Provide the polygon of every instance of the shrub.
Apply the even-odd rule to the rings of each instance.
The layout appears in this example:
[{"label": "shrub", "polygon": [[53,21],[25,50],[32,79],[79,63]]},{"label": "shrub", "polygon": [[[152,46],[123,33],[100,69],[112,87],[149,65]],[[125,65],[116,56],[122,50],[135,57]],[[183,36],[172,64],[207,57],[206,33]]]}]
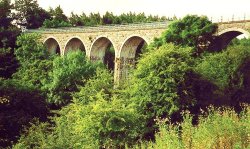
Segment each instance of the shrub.
[{"label": "shrub", "polygon": [[40,40],[41,36],[41,35],[33,33],[29,34],[21,34],[21,35],[17,37],[17,39],[16,43],[18,47],[19,48],[15,49],[15,54],[17,58],[18,61],[23,65],[28,64],[26,63],[31,63],[35,60],[43,60],[48,58],[49,57],[49,53],[39,40]]},{"label": "shrub", "polygon": [[[182,105],[181,102],[189,105],[193,103],[193,99],[183,99],[179,98],[178,91],[178,86],[185,81],[184,77],[186,73],[192,69],[192,65],[194,64],[193,59],[190,55],[191,55],[191,48],[184,48],[176,46],[172,44],[166,44],[162,46],[156,51],[151,50],[142,56],[138,63],[137,68],[134,72],[134,78],[132,78],[125,92],[124,98],[130,98],[131,102],[138,106],[138,110],[146,117],[148,118],[148,122],[147,127],[151,135],[154,131],[153,127],[155,124],[154,119],[157,117],[165,117],[170,115],[186,105]],[[186,90],[183,90],[184,93],[189,94]]]},{"label": "shrub", "polygon": [[97,75],[91,78],[86,82],[84,87],[80,87],[80,92],[74,95],[74,99],[72,103],[64,107],[58,112],[57,111],[58,117],[53,118],[54,125],[48,133],[48,129],[44,128],[44,124],[42,124],[37,127],[34,126],[30,128],[29,132],[23,135],[16,146],[16,147],[20,146],[24,148],[32,148],[30,147],[38,148],[42,147],[47,148],[121,148],[126,144],[130,145],[136,142],[140,138],[145,125],[143,117],[136,111],[135,105],[130,103],[129,100],[119,99],[115,96],[111,96],[110,90],[114,87],[110,84],[114,81],[108,70],[99,69],[96,71]]},{"label": "shrub", "polygon": [[209,54],[207,54],[201,62],[201,63],[197,65],[196,70],[199,74],[200,74],[205,78],[214,83],[218,86],[223,89],[229,86],[230,80],[232,80],[234,76],[234,75],[242,63],[247,60],[250,56],[250,51],[249,47],[245,46],[233,46],[235,47],[230,47],[226,50],[219,53]]},{"label": "shrub", "polygon": [[20,134],[19,134],[23,127],[28,125],[31,120],[36,117],[42,121],[45,121],[48,113],[47,104],[46,106],[45,98],[40,91],[28,86],[24,85],[18,81],[12,80],[0,80],[0,135],[1,133],[0,139],[0,143],[2,147],[6,147],[11,144],[12,140],[14,143],[18,138]]},{"label": "shrub", "polygon": [[46,19],[43,23],[43,27],[48,28],[52,28],[67,27],[71,27],[72,25],[68,22],[60,20],[54,19],[50,20]]},{"label": "shrub", "polygon": [[214,39],[213,35],[216,31],[217,29],[217,25],[208,20],[208,18],[204,16],[190,15],[188,15],[183,18],[179,20],[177,20],[173,22],[169,25],[167,30],[162,34],[160,38],[156,38],[152,44],[151,43],[150,48],[154,47],[158,48],[166,43],[173,43],[174,45],[193,47],[194,49],[193,54],[198,55],[204,51],[204,50],[208,50],[212,46],[211,42],[212,43]]},{"label": "shrub", "polygon": [[155,142],[141,143],[133,148],[155,148],[160,149],[183,148],[197,149],[212,148],[216,148],[220,149],[229,148],[247,148],[250,146],[248,132],[250,131],[249,127],[250,125],[249,108],[249,104],[243,111],[240,115],[236,113],[231,109],[217,109],[211,108],[204,118],[204,116],[200,116],[198,125],[193,127],[192,122],[192,115],[186,113],[183,115],[184,121],[178,125],[167,125],[163,123],[160,123],[160,131],[156,134],[156,138]]},{"label": "shrub", "polygon": [[88,80],[90,77],[94,75],[96,68],[98,64],[91,63],[91,62],[87,60],[84,53],[80,51],[76,51],[78,52],[71,52],[66,55],[63,57],[56,57],[53,61],[53,71],[49,74],[49,78],[47,83],[46,81],[43,88],[48,91],[48,102],[52,103],[61,104],[61,105],[69,103],[69,102],[72,98],[71,94],[72,94],[77,91],[78,91],[77,86],[78,85],[84,85],[84,81]]}]

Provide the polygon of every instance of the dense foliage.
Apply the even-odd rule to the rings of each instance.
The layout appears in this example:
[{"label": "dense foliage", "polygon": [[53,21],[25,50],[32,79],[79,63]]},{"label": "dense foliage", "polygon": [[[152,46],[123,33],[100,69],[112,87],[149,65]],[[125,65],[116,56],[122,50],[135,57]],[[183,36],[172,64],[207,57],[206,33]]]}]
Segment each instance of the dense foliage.
[{"label": "dense foliage", "polygon": [[44,87],[48,92],[48,102],[59,104],[67,104],[72,98],[71,99],[71,94],[77,91],[77,85],[81,85],[80,86],[84,85],[84,80],[88,80],[88,78],[92,76],[94,73],[98,64],[94,64],[87,60],[84,53],[80,51],[76,51],[78,52],[73,52],[69,53],[63,57],[56,57],[53,61],[53,70],[49,75],[48,79],[49,78],[44,86]]},{"label": "dense foliage", "polygon": [[127,13],[124,13],[120,15],[115,15],[111,12],[107,12],[102,16],[98,13],[90,13],[88,16],[84,13],[80,15],[79,15],[72,13],[69,19],[70,23],[74,26],[94,26],[99,25],[118,24],[139,23],[153,22],[162,21],[172,20],[173,19],[163,17],[155,16],[149,15],[151,16],[147,16],[143,13],[136,14],[131,12]]},{"label": "dense foliage", "polygon": [[18,136],[20,135],[20,132],[24,126],[28,126],[31,120],[35,117],[44,122],[47,118],[47,113],[49,112],[47,106],[45,99],[46,99],[42,92],[34,88],[24,85],[23,86],[23,82],[15,80],[4,80],[0,79],[0,135],[0,147],[6,147],[10,145],[12,141],[16,141]]},{"label": "dense foliage", "polygon": [[[137,140],[143,130],[144,125],[141,117],[133,106],[129,104],[128,100],[119,99],[114,96],[110,97],[113,86],[112,83],[113,82],[112,75],[106,70],[98,69],[95,76],[88,80],[85,86],[80,88],[80,92],[75,95],[75,98],[71,104],[65,107],[58,113],[60,116],[53,119],[55,123],[55,127],[51,128],[50,127],[44,128],[45,123],[41,123],[38,127],[33,126],[30,129],[20,141],[15,148],[29,148],[32,146],[47,148],[97,148],[101,147],[106,148],[115,148],[124,146],[125,143],[131,144]],[[48,131],[48,129],[52,129],[52,131]],[[39,133],[34,133],[35,132],[41,132]]]},{"label": "dense foliage", "polygon": [[142,143],[134,147],[140,149],[155,149],[178,148],[203,149],[214,148],[231,148],[242,149],[247,148],[250,146],[248,137],[250,129],[249,128],[250,124],[249,105],[239,115],[232,109],[216,109],[210,108],[208,113],[202,113],[205,115],[199,117],[199,123],[197,126],[193,126],[192,123],[193,116],[189,113],[183,113],[184,122],[178,125],[169,124],[171,125],[166,125],[165,122],[168,121],[167,119],[159,121],[160,131],[156,134],[155,138],[156,138],[155,142],[148,142]]},{"label": "dense foliage", "polygon": [[168,21],[173,19],[163,17],[155,16],[149,15],[151,16],[147,16],[143,13],[136,14],[131,12],[125,14],[125,13],[118,15],[117,16],[110,12],[106,12],[102,17],[99,13],[89,13],[91,14],[87,15],[84,13],[80,14],[82,15],[75,14],[72,12],[70,17],[68,18],[64,15],[62,10],[59,5],[59,7],[55,8],[55,10],[51,9],[49,11],[52,17],[52,19],[48,19],[44,21],[43,26],[43,27],[48,28],[64,27],[77,26],[93,26],[104,25],[119,24],[144,23],[151,22]]},{"label": "dense foliage", "polygon": [[[154,119],[158,117],[164,117],[169,116],[184,106],[191,105],[193,101],[190,99],[186,99],[180,96],[178,92],[179,86],[184,83],[185,79],[185,74],[191,69],[194,64],[194,59],[190,56],[192,55],[191,48],[187,48],[177,47],[172,44],[165,44],[156,50],[158,51],[156,52],[152,50],[145,54],[139,61],[132,80],[128,83],[132,84],[127,88],[128,95],[131,100],[137,105],[140,112],[147,118],[148,122],[147,124],[152,130],[148,130],[151,134],[156,130],[152,129],[155,124]],[[184,89],[182,92],[186,92]]]},{"label": "dense foliage", "polygon": [[229,86],[231,82],[229,81],[234,79],[234,75],[238,70],[240,66],[241,65],[250,58],[250,48],[247,46],[242,45],[238,45],[238,46],[229,47],[224,51],[217,53],[212,53],[214,54],[209,53],[204,55],[204,58],[201,63],[200,62],[196,68],[198,73],[199,73],[203,76],[210,81],[214,83],[218,86],[222,88]]},{"label": "dense foliage", "polygon": [[41,27],[43,23],[45,20],[46,19],[50,18],[50,16],[48,12],[39,6],[37,0],[15,0],[15,8],[16,12],[15,13],[17,24],[18,24],[27,28],[28,29],[32,29]]},{"label": "dense foliage", "polygon": [[43,83],[47,78],[48,80],[48,74],[52,69],[52,61],[50,57],[48,52],[42,44],[42,43],[38,42],[40,38],[40,35],[36,34],[21,34],[17,39],[17,46],[20,46],[15,50],[15,54],[18,61],[21,66],[21,67],[18,68],[18,72],[12,75],[14,79],[19,80],[25,84],[36,88],[41,90]]},{"label": "dense foliage", "polygon": [[53,10],[51,7],[49,10],[49,14],[53,17],[49,19],[46,19],[43,23],[43,27],[48,28],[64,27],[70,27],[71,25],[68,20],[68,19],[64,13],[60,6],[57,7]]},{"label": "dense foliage", "polygon": [[6,78],[10,78],[13,73],[17,71],[16,70],[18,66],[17,62],[15,58],[14,52],[16,36],[19,34],[19,29],[11,23],[14,20],[13,15],[11,12],[13,6],[10,2],[9,0],[1,0],[0,3],[0,60],[1,58],[0,65],[0,77]]},{"label": "dense foliage", "polygon": [[217,29],[217,25],[208,20],[208,18],[204,16],[201,17],[193,15],[188,15],[181,20],[177,20],[170,24],[168,28],[163,34],[161,38],[157,38],[155,39],[155,43],[153,44],[156,48],[160,46],[166,42],[175,44],[176,45],[194,47],[194,54],[199,54],[205,50],[207,50],[212,47],[213,39],[213,35],[216,31]]},{"label": "dense foliage", "polygon": [[[153,142],[139,144],[138,147],[166,148],[170,141],[172,146],[183,148],[202,148],[218,146],[223,147],[230,145],[236,147],[248,147],[247,136],[249,125],[249,104],[239,116],[231,110],[225,110],[221,112],[206,109],[210,104],[217,107],[226,106],[234,107],[237,112],[242,111],[241,102],[249,103],[250,93],[249,40],[235,41],[229,48],[219,52],[210,53],[206,41],[213,39],[212,35],[217,27],[204,17],[188,16],[181,20],[175,21],[165,33],[154,42],[137,58],[136,67],[131,72],[131,77],[119,85],[114,87],[113,72],[106,69],[102,64],[90,62],[82,51],[74,49],[62,57],[55,55],[49,55],[48,50],[41,43],[40,36],[36,34],[21,34],[17,39],[17,47],[14,52],[20,66],[17,72],[13,74],[11,79],[0,79],[0,140],[1,146],[6,147],[14,140],[12,148],[131,148],[139,142]],[[73,21],[73,26],[80,25],[92,25],[122,23],[148,21],[144,14],[136,15],[132,13],[123,14],[118,17],[108,12],[102,17],[98,14],[91,13],[89,17],[85,15],[80,16],[76,15],[70,19],[65,16],[61,8],[57,6],[56,10],[50,9],[51,22],[55,21],[69,23]],[[107,51],[107,55],[104,59],[109,68],[114,68],[108,63],[113,61],[114,52],[111,46]],[[189,110],[191,114],[181,114],[182,110]],[[200,47],[204,42],[205,48],[200,52]],[[19,136],[19,132],[23,132],[17,143],[16,142]],[[201,112],[200,109],[209,113]],[[226,131],[217,131],[222,129]]]}]

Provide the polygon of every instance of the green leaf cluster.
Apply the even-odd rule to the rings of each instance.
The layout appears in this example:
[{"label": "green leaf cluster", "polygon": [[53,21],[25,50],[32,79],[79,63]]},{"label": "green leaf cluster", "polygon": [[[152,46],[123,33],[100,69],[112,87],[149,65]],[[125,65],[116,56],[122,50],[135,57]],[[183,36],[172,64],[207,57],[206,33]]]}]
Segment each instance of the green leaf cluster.
[{"label": "green leaf cluster", "polygon": [[63,57],[56,57],[53,61],[53,71],[49,73],[49,77],[48,82],[45,83],[44,89],[48,91],[48,102],[60,104],[65,104],[69,102],[72,99],[71,94],[77,91],[78,91],[77,85],[84,85],[84,80],[88,80],[95,72],[96,69],[99,64],[96,64],[92,63],[86,58],[84,53],[79,50],[79,51],[69,53]]},{"label": "green leaf cluster", "polygon": [[36,60],[44,60],[48,58],[49,57],[49,53],[48,52],[42,43],[43,42],[40,42],[41,35],[33,33],[29,34],[23,34],[19,36],[18,37],[16,43],[18,47],[19,48],[15,49],[15,54],[17,58],[18,61],[23,65],[28,64],[26,63],[31,63]]},{"label": "green leaf cluster", "polygon": [[239,114],[232,109],[228,109],[224,108],[222,109],[218,109],[210,108],[207,113],[203,113],[204,115],[199,117],[199,123],[195,127],[192,123],[194,116],[187,112],[182,115],[183,119],[183,122],[177,125],[171,124],[167,125],[163,123],[169,120],[159,120],[160,131],[156,133],[155,138],[156,138],[155,142],[144,142],[135,146],[134,148],[139,149],[145,148],[150,149],[182,148],[200,149],[209,148],[233,148],[238,149],[249,148],[250,145],[248,139],[250,128],[249,105],[245,105],[249,107],[244,107],[244,110]]},{"label": "green leaf cluster", "polygon": [[218,53],[215,53],[205,54],[203,59],[202,60],[196,67],[196,71],[204,77],[218,86],[223,89],[229,86],[231,82],[235,77],[235,75],[239,69],[240,66],[246,61],[250,58],[250,48],[247,46],[242,45],[238,45],[238,46],[229,47],[228,49]]},{"label": "green leaf cluster", "polygon": [[[189,99],[181,99],[178,92],[180,84],[184,83],[186,73],[191,70],[194,64],[194,60],[191,56],[192,52],[192,48],[185,48],[171,44],[165,44],[156,50],[152,50],[143,55],[139,61],[136,69],[135,69],[133,78],[129,81],[129,85],[126,90],[127,98],[137,105],[138,110],[147,118],[148,123],[147,125],[152,129],[155,125],[154,119],[157,117],[164,117],[169,116],[178,110],[182,107],[182,100],[188,100],[186,103],[192,104],[193,101]],[[149,130],[150,131],[155,131],[154,130]]]}]

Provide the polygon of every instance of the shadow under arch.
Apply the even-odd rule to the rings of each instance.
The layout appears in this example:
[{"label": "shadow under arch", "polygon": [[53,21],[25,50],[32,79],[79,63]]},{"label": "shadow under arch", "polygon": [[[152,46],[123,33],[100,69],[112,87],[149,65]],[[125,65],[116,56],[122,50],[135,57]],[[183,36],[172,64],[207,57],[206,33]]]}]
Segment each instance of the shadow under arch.
[{"label": "shadow under arch", "polygon": [[216,43],[218,51],[219,50],[221,50],[225,48],[229,45],[232,40],[240,35],[244,34],[247,37],[245,38],[249,38],[250,37],[250,33],[247,31],[243,29],[237,28],[228,28],[230,29],[226,29],[222,31],[217,34],[217,39]]},{"label": "shadow under arch", "polygon": [[61,55],[61,49],[59,44],[57,40],[53,37],[47,37],[49,38],[45,39],[43,43],[48,51],[49,51],[50,54],[56,54]]},{"label": "shadow under arch", "polygon": [[143,52],[144,47],[146,47],[148,42],[142,37],[137,35],[134,35],[129,37],[125,40],[120,48],[118,57],[116,59],[116,68],[115,81],[120,81],[129,78],[129,75],[130,73],[135,67],[138,59]]},{"label": "shadow under arch", "polygon": [[104,63],[107,67],[109,70],[113,71],[114,69],[115,54],[115,50],[113,44],[113,43],[109,38],[104,36],[99,36],[101,37],[97,37],[95,41],[92,43],[90,51],[90,59],[93,61],[100,61]]},{"label": "shadow under arch", "polygon": [[80,38],[78,37],[73,37],[71,38],[67,41],[65,47],[63,55],[64,53],[64,55],[68,53],[69,51],[73,51],[80,50],[86,53],[86,50],[84,44]]},{"label": "shadow under arch", "polygon": [[138,59],[141,53],[142,55],[143,51],[143,47],[144,49],[148,44],[147,40],[146,40],[142,37],[137,35],[133,35],[133,36],[128,37],[123,43],[121,47],[120,48],[119,53],[119,57],[121,58],[130,59],[134,61]]}]

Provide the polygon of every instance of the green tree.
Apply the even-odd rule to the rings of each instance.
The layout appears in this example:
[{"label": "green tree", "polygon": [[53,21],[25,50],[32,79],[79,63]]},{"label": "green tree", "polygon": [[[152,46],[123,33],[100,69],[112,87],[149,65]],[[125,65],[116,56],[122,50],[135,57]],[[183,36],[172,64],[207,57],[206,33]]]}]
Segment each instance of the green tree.
[{"label": "green tree", "polygon": [[84,53],[80,51],[76,51],[78,52],[71,52],[63,57],[56,57],[53,61],[53,70],[49,75],[49,79],[47,83],[45,83],[45,88],[48,92],[48,101],[51,103],[55,103],[61,105],[69,103],[72,98],[72,94],[77,91],[78,91],[77,86],[78,85],[83,85],[82,79],[83,80],[87,80],[93,75],[98,64],[94,64],[87,60]]},{"label": "green tree", "polygon": [[208,18],[204,16],[200,17],[195,15],[189,15],[180,20],[178,20],[169,25],[167,31],[163,33],[162,38],[162,43],[166,42],[170,42],[175,44],[176,45],[187,46],[194,47],[195,49],[195,53],[198,54],[207,49],[210,48],[211,44],[213,41],[213,35],[216,31],[217,29],[217,25],[208,20]]},{"label": "green tree", "polygon": [[219,53],[215,53],[204,55],[204,57],[202,61],[196,66],[196,71],[200,74],[205,78],[216,84],[218,86],[223,89],[229,86],[231,78],[233,80],[233,76],[237,71],[240,65],[245,62],[249,57],[250,59],[250,49],[248,46],[244,46],[240,45],[241,46],[236,46],[230,47],[226,50]]},{"label": "green tree", "polygon": [[25,65],[27,63],[31,63],[36,60],[43,60],[48,58],[49,57],[49,53],[48,50],[46,50],[42,43],[39,41],[41,37],[41,35],[32,33],[33,34],[22,34],[19,36],[18,36],[16,44],[19,46],[15,51],[15,54],[17,58],[20,63]]},{"label": "green tree", "polygon": [[6,78],[10,78],[11,76],[16,70],[18,66],[17,62],[15,58],[14,53],[15,43],[16,37],[19,33],[19,29],[10,23],[14,20],[13,19],[11,11],[13,9],[13,5],[11,4],[10,0],[1,0],[0,3],[0,60],[1,58],[0,65],[0,77]]},{"label": "green tree", "polygon": [[68,20],[67,16],[65,15],[61,7],[59,6],[61,5],[57,6],[54,10],[52,9],[51,8],[50,13],[55,20],[57,20],[67,22]]},{"label": "green tree", "polygon": [[1,0],[0,3],[0,24],[1,28],[7,29],[7,27],[8,29],[12,20],[13,20],[11,16],[11,9],[13,9],[13,5],[11,4],[10,0]]},{"label": "green tree", "polygon": [[42,26],[44,21],[47,19],[51,18],[50,17],[49,13],[43,9],[39,6],[37,0],[15,0],[15,10],[17,11],[16,14],[17,23],[21,25],[21,26],[25,26],[29,29],[31,29],[38,28]]},{"label": "green tree", "polygon": [[[178,110],[188,105],[193,104],[194,101],[187,98],[180,98],[179,90],[179,86],[184,83],[186,73],[191,70],[194,63],[193,59],[191,56],[191,48],[183,48],[179,46],[175,46],[172,44],[165,44],[155,51],[156,50],[151,50],[143,55],[141,59],[138,61],[137,68],[134,72],[134,78],[132,78],[126,91],[127,93],[124,98],[130,98],[131,102],[135,103],[138,107],[139,111],[146,117],[148,122],[147,125],[149,128],[148,133],[152,135],[154,131],[155,123],[154,119],[157,117],[164,117],[169,116]],[[186,92],[186,90],[182,90],[182,92]]]},{"label": "green tree", "polygon": [[116,22],[115,21],[115,17],[112,12],[108,12],[108,11],[103,15],[102,19],[102,23],[105,25],[106,24],[115,24]]},{"label": "green tree", "polygon": [[68,27],[72,26],[68,20],[67,16],[64,13],[61,7],[60,8],[60,4],[59,6],[54,9],[54,11],[51,7],[49,11],[49,12],[52,17],[50,18],[52,19],[46,19],[43,23],[43,27],[48,28],[66,27]]},{"label": "green tree", "polygon": [[102,23],[102,19],[99,13],[90,13],[89,18],[89,26],[94,26],[103,24]]},{"label": "green tree", "polygon": [[80,15],[79,17],[76,13],[75,15],[72,11],[70,18],[69,17],[69,21],[72,25],[73,26],[83,26],[84,24],[83,20],[82,20]]},{"label": "green tree", "polygon": [[80,92],[74,95],[74,99],[72,103],[62,108],[59,113],[61,115],[52,119],[55,125],[56,126],[50,127],[46,124],[42,123],[40,125],[34,124],[26,134],[22,136],[18,144],[14,147],[30,148],[31,146],[41,148],[114,148],[124,148],[125,144],[134,144],[139,139],[145,125],[142,117],[136,110],[132,103],[131,106],[129,100],[119,99],[113,94],[113,77],[108,70],[98,68],[95,75],[88,80],[85,85],[80,87]]},{"label": "green tree", "polygon": [[0,79],[0,134],[1,132],[0,139],[0,148],[6,148],[16,142],[20,135],[20,133],[24,126],[28,126],[33,118],[37,118],[44,122],[47,118],[48,110],[45,99],[45,96],[38,90],[28,86],[17,80],[4,80]]},{"label": "green tree", "polygon": [[19,33],[19,29],[11,23],[14,20],[13,15],[11,12],[12,8],[13,10],[13,6],[10,1],[11,0],[1,0],[0,3],[0,38],[0,48],[10,48],[13,50],[14,46],[15,48],[15,43],[16,37]]},{"label": "green tree", "polygon": [[18,70],[13,76],[13,78],[22,82],[27,85],[32,86],[37,89],[41,90],[44,80],[45,82],[48,78],[48,74],[51,70],[52,72],[52,66],[53,62],[52,59],[54,58],[49,56],[48,50],[44,47],[40,41],[40,35],[36,34],[23,34],[19,36],[17,40],[17,44],[19,47],[15,50],[15,54],[20,64],[20,66]]},{"label": "green tree", "polygon": [[14,55],[13,50],[12,50],[9,48],[1,48],[0,51],[0,60],[1,58],[0,67],[0,79],[1,77],[3,78],[7,78],[5,79],[11,78],[12,74],[16,72],[18,67],[19,66],[17,61]]}]

